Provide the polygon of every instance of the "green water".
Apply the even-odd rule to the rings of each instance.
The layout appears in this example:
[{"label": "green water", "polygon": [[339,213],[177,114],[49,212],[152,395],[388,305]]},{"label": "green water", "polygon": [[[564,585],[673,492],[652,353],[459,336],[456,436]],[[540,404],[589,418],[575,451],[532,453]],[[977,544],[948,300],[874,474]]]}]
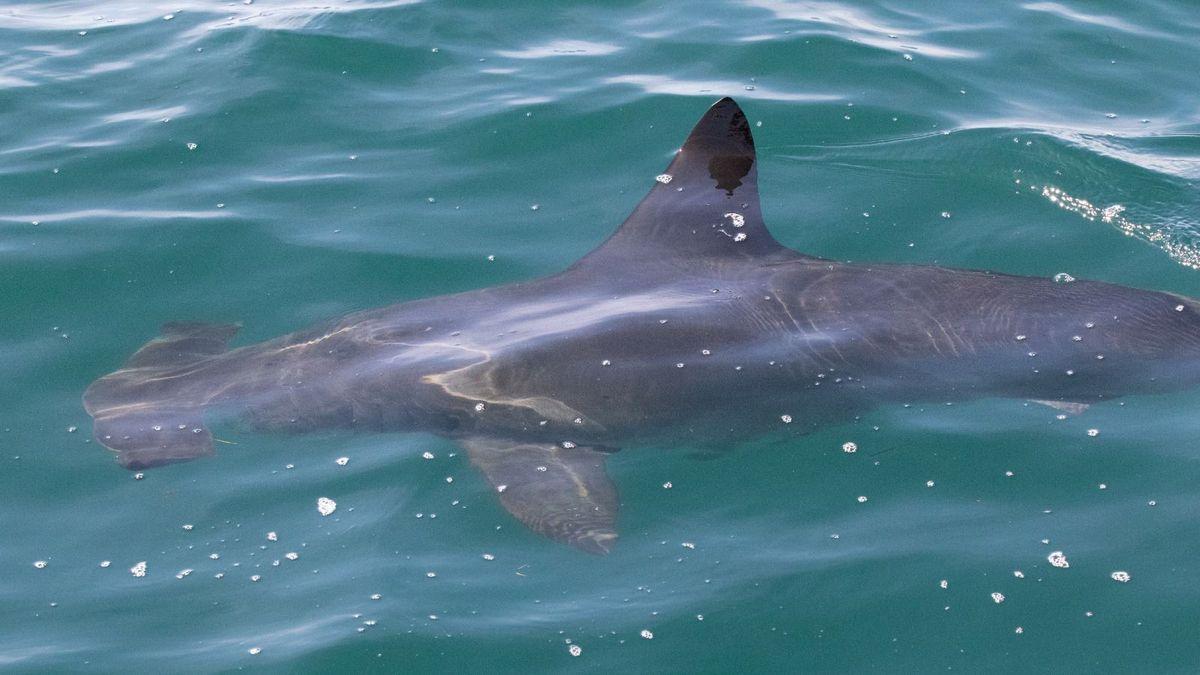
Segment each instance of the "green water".
[{"label": "green water", "polygon": [[[413,434],[276,436],[231,432],[214,459],[154,469],[137,481],[93,441],[80,394],[173,319],[244,323],[236,344],[249,344],[354,310],[556,273],[602,241],[632,208],[706,107],[722,95],[736,95],[755,127],[764,215],[778,240],[809,253],[843,260],[930,263],[1045,276],[1061,273],[1200,297],[1200,189],[1200,16],[1191,0],[1025,2],[480,3],[357,1],[224,3],[187,0],[167,6],[129,2],[0,3],[0,668],[22,671],[304,670],[443,671],[1194,671],[1200,662],[1199,392],[1127,398],[1060,421],[1052,409],[1009,400],[888,408],[786,444],[758,439],[703,457],[688,447],[630,448],[607,462],[621,493],[620,545],[597,559],[533,535],[513,520],[451,442]],[[1117,214],[1056,206],[1046,187]],[[314,501],[335,498],[338,511],[322,518]],[[1051,567],[1050,552],[1064,551],[1070,568]]]}]

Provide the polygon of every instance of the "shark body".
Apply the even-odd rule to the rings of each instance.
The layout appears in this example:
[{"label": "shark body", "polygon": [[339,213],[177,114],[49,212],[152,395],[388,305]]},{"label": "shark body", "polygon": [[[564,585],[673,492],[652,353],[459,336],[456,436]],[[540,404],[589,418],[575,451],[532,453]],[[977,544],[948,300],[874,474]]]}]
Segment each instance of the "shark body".
[{"label": "shark body", "polygon": [[257,429],[296,432],[333,428],[432,432],[460,442],[513,516],[543,535],[594,553],[607,553],[615,542],[618,495],[602,466],[608,453],[643,444],[721,445],[770,432],[806,433],[888,403],[1002,397],[1034,400],[1071,412],[1124,395],[1184,389],[1200,382],[1200,304],[1177,295],[1082,280],[1064,284],[1047,279],[917,265],[845,264],[799,253],[775,242],[762,220],[757,193],[757,162],[749,125],[738,105],[727,97],[710,107],[648,195],[608,241],[560,274],[533,281],[420,300],[348,315],[325,325],[228,351],[236,326],[170,323],[120,369],[95,381],[83,398],[99,442],[116,452],[123,467],[139,469],[213,454],[209,423],[235,418]]}]

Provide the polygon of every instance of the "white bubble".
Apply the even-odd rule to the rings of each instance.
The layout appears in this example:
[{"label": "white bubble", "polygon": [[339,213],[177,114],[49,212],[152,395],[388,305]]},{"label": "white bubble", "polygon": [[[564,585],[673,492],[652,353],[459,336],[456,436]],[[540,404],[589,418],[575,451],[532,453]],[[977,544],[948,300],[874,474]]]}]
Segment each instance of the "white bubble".
[{"label": "white bubble", "polygon": [[338,466],[346,466],[349,461],[349,457],[342,456],[336,459],[335,462]]},{"label": "white bubble", "polygon": [[1128,572],[1124,571],[1113,571],[1110,576],[1113,580],[1122,583],[1127,583],[1131,580],[1131,576]]},{"label": "white bubble", "polygon": [[38,560],[33,563],[34,567],[38,569],[43,569],[47,567],[48,563],[44,560]]},{"label": "white bubble", "polygon": [[580,646],[575,644],[570,644],[568,650],[571,656],[577,657],[581,655],[583,650]]},{"label": "white bubble", "polygon": [[640,633],[641,637],[648,640],[654,638],[653,632],[647,629],[643,629]]},{"label": "white bubble", "polygon": [[1062,551],[1055,551],[1050,553],[1047,559],[1051,565],[1057,568],[1069,568],[1069,563],[1066,557]]},{"label": "white bubble", "polygon": [[999,604],[1005,601],[1005,597],[1002,593],[998,592],[992,592],[991,595],[992,600],[997,604]]},{"label": "white bubble", "polygon": [[666,184],[670,183],[673,178],[673,176],[669,174],[661,174],[656,176],[655,180],[659,183]]},{"label": "white bubble", "polygon": [[317,509],[321,516],[328,516],[336,511],[337,505],[334,500],[326,497],[322,497],[317,499]]},{"label": "white bubble", "polygon": [[792,423],[793,419],[791,415],[787,414],[784,414],[779,417],[783,423],[788,424]]},{"label": "white bubble", "polygon": [[858,451],[858,446],[853,442],[845,442],[842,446],[843,452],[848,453],[854,453]]},{"label": "white bubble", "polygon": [[147,561],[140,561],[130,568],[130,573],[135,577],[141,578],[146,576],[147,572]]}]

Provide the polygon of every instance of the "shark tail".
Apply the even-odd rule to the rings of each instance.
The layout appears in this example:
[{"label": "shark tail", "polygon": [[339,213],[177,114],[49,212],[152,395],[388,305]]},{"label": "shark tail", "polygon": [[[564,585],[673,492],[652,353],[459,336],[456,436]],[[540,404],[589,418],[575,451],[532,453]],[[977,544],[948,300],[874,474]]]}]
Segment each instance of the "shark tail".
[{"label": "shark tail", "polygon": [[118,462],[127,469],[135,470],[189,460],[213,454],[213,439],[203,420],[203,399],[189,390],[188,377],[200,364],[223,352],[240,326],[177,322],[163,325],[159,336],[135,352],[122,368],[95,381],[86,391],[83,398],[84,407],[94,419],[94,439],[117,454]]}]

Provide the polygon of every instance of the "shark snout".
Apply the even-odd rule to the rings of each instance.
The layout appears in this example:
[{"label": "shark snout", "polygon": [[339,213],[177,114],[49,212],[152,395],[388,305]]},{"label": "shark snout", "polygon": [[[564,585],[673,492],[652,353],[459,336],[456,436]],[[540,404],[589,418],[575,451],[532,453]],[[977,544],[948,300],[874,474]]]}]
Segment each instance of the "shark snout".
[{"label": "shark snout", "polygon": [[117,453],[117,462],[128,470],[140,470],[189,460],[213,454],[212,435],[199,418],[199,411],[154,410],[146,410],[97,413],[94,419],[94,439],[105,447]]}]

